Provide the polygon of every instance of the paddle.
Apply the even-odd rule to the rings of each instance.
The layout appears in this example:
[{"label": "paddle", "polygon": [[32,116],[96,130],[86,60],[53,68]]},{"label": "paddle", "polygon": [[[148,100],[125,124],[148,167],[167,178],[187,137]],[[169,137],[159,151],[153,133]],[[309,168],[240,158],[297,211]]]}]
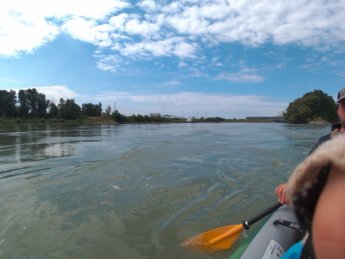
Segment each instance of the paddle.
[{"label": "paddle", "polygon": [[247,221],[243,221],[241,224],[225,226],[210,230],[192,237],[184,241],[181,245],[183,246],[192,248],[198,250],[205,251],[209,253],[230,248],[233,244],[238,238],[240,234],[243,229],[249,229],[250,226],[260,220],[274,211],[279,208],[282,204],[278,202],[263,211]]}]

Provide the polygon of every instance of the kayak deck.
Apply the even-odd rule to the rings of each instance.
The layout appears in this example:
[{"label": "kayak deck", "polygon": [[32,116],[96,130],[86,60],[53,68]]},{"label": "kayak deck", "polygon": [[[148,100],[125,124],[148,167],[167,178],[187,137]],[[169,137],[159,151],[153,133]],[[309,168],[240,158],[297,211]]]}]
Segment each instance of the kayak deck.
[{"label": "kayak deck", "polygon": [[[244,239],[240,246],[231,255],[228,259],[256,259],[254,258],[271,259],[280,258],[281,255],[286,252],[286,250],[299,240],[301,239],[302,235],[298,227],[298,222],[291,208],[285,205],[280,208],[264,221],[256,229],[249,229],[248,233],[248,237]],[[296,225],[298,229],[293,229]],[[285,225],[280,224],[285,222]]]}]

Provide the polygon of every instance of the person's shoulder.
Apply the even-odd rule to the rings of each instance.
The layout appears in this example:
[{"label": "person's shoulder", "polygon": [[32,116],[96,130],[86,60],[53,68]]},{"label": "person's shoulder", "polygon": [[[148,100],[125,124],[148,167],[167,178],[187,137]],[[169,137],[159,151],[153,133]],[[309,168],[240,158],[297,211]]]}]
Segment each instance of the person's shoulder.
[{"label": "person's shoulder", "polygon": [[319,138],[317,144],[321,144],[323,142],[329,140],[334,134],[338,134],[335,132],[339,132],[339,129],[341,129],[341,124],[339,123],[333,123],[331,126],[331,132],[327,134],[320,137]]},{"label": "person's shoulder", "polygon": [[323,143],[331,139],[333,135],[337,134],[337,133],[341,127],[341,124],[339,123],[333,123],[331,127],[331,132],[327,134],[320,137],[319,138],[317,142],[314,145],[310,151],[309,154],[313,153],[317,147],[321,145]]},{"label": "person's shoulder", "polygon": [[317,142],[317,144],[320,144],[330,139],[331,137],[331,133],[324,135],[320,137],[319,138]]},{"label": "person's shoulder", "polygon": [[319,138],[312,148],[309,153],[310,154],[314,152],[318,146],[319,146],[323,143],[331,139],[331,137],[332,133],[329,133],[320,137]]}]

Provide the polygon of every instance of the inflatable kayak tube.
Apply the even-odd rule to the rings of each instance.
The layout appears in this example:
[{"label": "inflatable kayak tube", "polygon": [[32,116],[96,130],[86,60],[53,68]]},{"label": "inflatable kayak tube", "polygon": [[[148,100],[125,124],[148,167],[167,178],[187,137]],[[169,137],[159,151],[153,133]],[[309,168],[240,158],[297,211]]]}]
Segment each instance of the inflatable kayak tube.
[{"label": "inflatable kayak tube", "polygon": [[237,258],[245,259],[279,259],[291,246],[302,238],[302,231],[294,214],[291,208],[285,205],[276,210],[273,214],[263,225],[258,231],[254,232],[255,237],[250,237],[251,228],[248,231],[248,237],[243,241],[241,245],[228,259],[239,259]]}]

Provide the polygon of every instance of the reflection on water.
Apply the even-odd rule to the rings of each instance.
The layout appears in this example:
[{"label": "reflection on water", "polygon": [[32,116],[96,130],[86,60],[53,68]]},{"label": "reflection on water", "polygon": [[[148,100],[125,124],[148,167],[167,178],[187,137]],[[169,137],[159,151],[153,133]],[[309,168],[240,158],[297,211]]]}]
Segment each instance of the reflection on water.
[{"label": "reflection on water", "polygon": [[52,144],[45,147],[44,150],[44,155],[48,157],[62,157],[74,155],[76,150],[74,146],[70,144],[62,143],[55,143],[57,144]]},{"label": "reflection on water", "polygon": [[30,126],[0,129],[0,258],[178,258],[227,258],[230,251],[221,252],[211,256],[188,251],[178,246],[181,241],[190,236],[218,226],[239,223],[274,201],[273,189],[279,183],[285,181],[293,168],[308,153],[311,146],[320,135],[328,131],[328,127],[313,127],[287,126],[283,124],[192,124],[96,126]]},{"label": "reflection on water", "polygon": [[50,157],[59,157],[70,156],[74,154],[80,143],[89,142],[100,142],[100,136],[107,136],[106,131],[101,129],[95,130],[91,127],[72,126],[54,127],[48,125],[38,126],[40,125],[30,126],[14,127],[5,129],[1,129],[0,134],[1,143],[0,150],[1,160],[8,162],[20,162],[44,160]]}]

